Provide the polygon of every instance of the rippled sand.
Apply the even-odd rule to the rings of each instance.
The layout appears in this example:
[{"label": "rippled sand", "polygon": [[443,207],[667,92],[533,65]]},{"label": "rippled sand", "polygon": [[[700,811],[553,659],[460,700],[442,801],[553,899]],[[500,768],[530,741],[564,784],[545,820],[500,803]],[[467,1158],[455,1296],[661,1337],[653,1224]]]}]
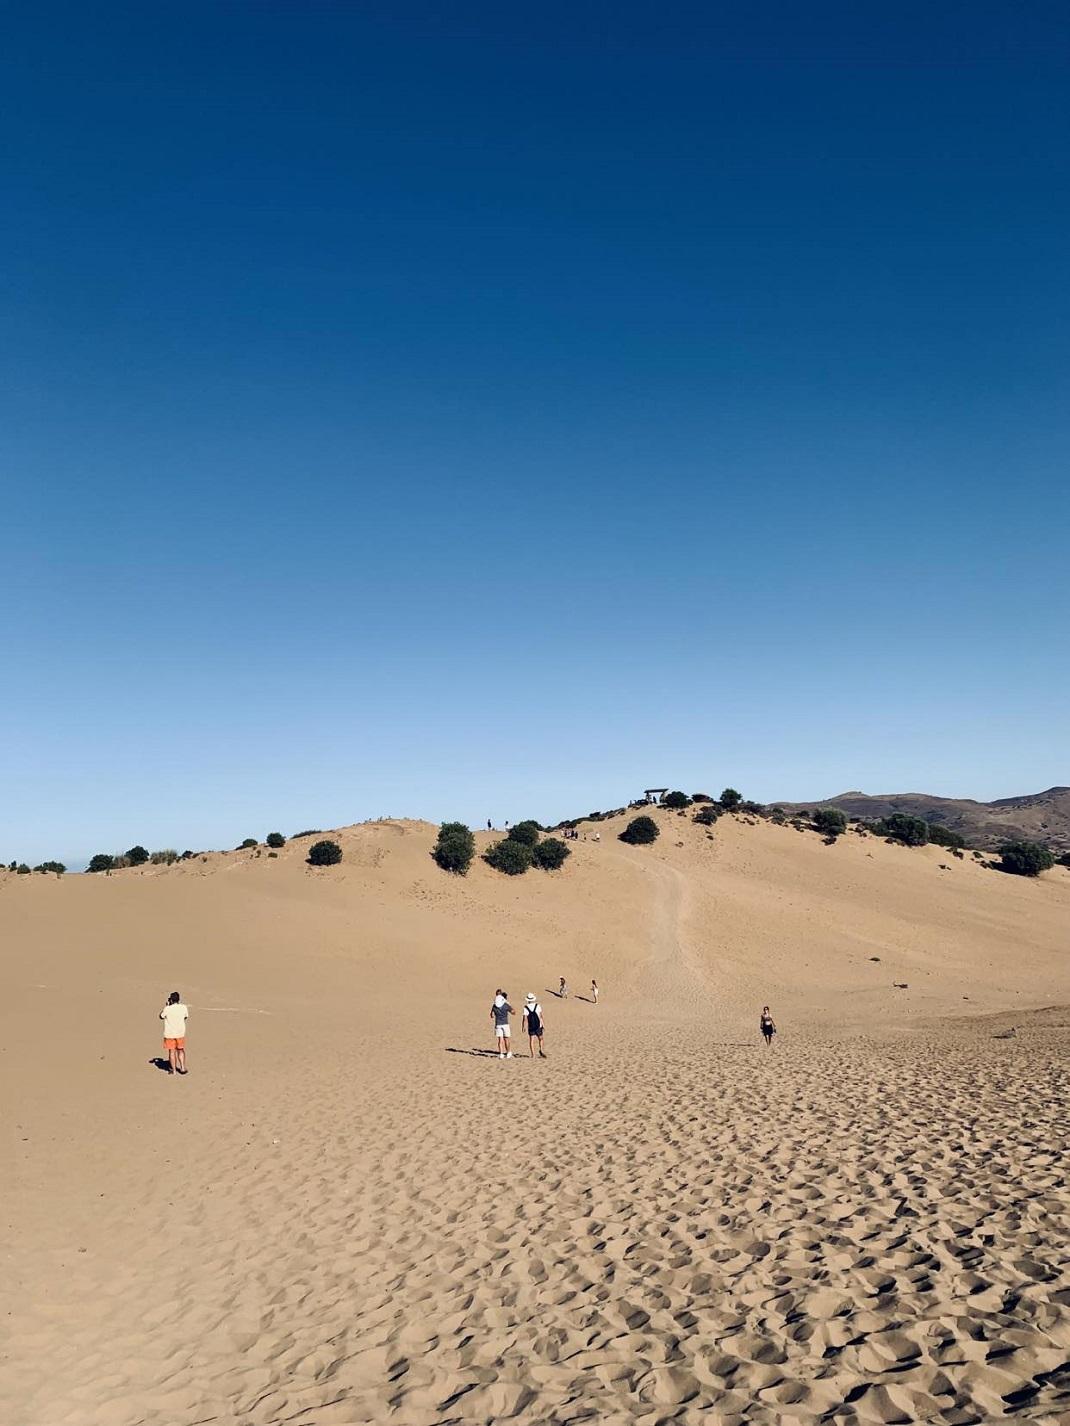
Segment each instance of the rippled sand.
[{"label": "rippled sand", "polygon": [[[725,1423],[1070,1421],[1070,1198],[1065,1181],[1070,1013],[1032,1009],[967,1021],[923,1019],[894,1037],[819,1023],[812,1012],[795,1021],[787,979],[772,998],[783,1032],[770,1052],[757,1039],[747,963],[724,969],[741,1004],[718,993],[714,966],[695,938],[696,904],[662,846],[643,921],[600,1005],[545,994],[558,966],[510,973],[508,943],[520,926],[539,948],[538,886],[475,882],[432,912],[461,937],[486,914],[507,944],[481,943],[465,962],[348,959],[327,947],[304,964],[255,947],[288,908],[273,903],[235,960],[191,997],[190,1077],[174,1081],[149,1065],[156,1034],[131,1012],[172,970],[146,942],[151,977],[132,958],[75,969],[74,948],[50,939],[34,964],[45,977],[69,964],[75,1002],[26,962],[14,1055],[22,1074],[11,1154],[14,1241],[7,1258],[8,1328],[1,1415],[18,1426],[186,1426],[212,1422],[407,1423]],[[532,983],[547,1009],[547,1061],[490,1057],[484,986],[507,976],[514,1005]],[[211,980],[214,948],[203,946],[191,975]],[[70,1039],[78,1014],[102,1030]],[[145,882],[138,907],[164,905]],[[430,877],[417,900],[442,894]]]}]

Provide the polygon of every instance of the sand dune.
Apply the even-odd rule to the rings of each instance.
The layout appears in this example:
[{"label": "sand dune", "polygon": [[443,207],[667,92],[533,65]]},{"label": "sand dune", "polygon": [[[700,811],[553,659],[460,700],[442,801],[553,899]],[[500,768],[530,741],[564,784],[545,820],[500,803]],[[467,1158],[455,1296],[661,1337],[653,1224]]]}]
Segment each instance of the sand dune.
[{"label": "sand dune", "polygon": [[[712,835],[665,811],[654,848],[581,841],[563,872],[507,880],[479,864],[460,882],[429,862],[432,828],[407,822],[343,829],[344,864],[313,872],[294,843],[273,860],[241,852],[96,878],[2,878],[0,916],[10,989],[3,1009],[5,1104],[14,1106],[6,1187],[8,1327],[0,1413],[18,1426],[191,1426],[195,1423],[700,1422],[1070,1420],[1070,1279],[1065,1181],[1069,872],[1021,882],[929,848],[914,852],[851,836],[832,847],[790,829],[721,819]],[[547,1061],[489,1058],[488,996],[497,984],[540,993],[548,1018]],[[159,1052],[157,1009],[174,985],[192,1005],[189,1078],[174,1081],[149,1064]],[[782,1033],[769,1053],[756,1038],[757,1009],[770,1000]],[[547,993],[563,973],[579,993],[597,975],[602,1004]]]}]

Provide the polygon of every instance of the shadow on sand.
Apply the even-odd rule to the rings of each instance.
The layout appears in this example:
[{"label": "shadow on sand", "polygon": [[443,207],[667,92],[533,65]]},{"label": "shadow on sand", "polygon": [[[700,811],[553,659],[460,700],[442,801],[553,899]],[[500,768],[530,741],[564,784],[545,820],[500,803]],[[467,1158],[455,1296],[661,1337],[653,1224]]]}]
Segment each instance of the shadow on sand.
[{"label": "shadow on sand", "polygon": [[149,1064],[166,1073],[170,1073],[170,1067],[167,1058],[157,1056],[150,1059]]},{"label": "shadow on sand", "polygon": [[445,1047],[445,1052],[469,1055],[480,1057],[485,1057],[498,1058],[498,1051],[479,1048],[474,1048],[466,1049],[459,1047]]}]

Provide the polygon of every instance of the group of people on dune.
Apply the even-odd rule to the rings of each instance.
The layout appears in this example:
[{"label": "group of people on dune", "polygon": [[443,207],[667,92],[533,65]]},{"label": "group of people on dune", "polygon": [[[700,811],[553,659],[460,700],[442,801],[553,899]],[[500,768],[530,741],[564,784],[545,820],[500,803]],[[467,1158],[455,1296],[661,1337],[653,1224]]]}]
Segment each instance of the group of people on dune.
[{"label": "group of people on dune", "polygon": [[[508,1000],[508,992],[499,986],[496,990],[489,1014],[494,1028],[496,1053],[501,1060],[512,1059],[510,1016],[516,1012]],[[543,1009],[534,992],[527,992],[521,1013],[523,1033],[528,1036],[530,1057],[546,1058],[544,1047],[545,1017]],[[759,1029],[767,1047],[771,1046],[776,1027],[769,1006],[764,1005],[759,1020]],[[566,979],[561,976],[557,993],[559,999],[567,999],[569,992]],[[590,1001],[597,1005],[599,997],[597,980],[592,979]]]},{"label": "group of people on dune", "polygon": [[[178,991],[172,991],[159,1015],[163,1022],[164,1046],[168,1057],[167,1068],[169,1073],[183,1075],[187,1074],[186,1055],[186,1028],[189,1012]],[[501,1060],[512,1058],[510,1016],[515,1013],[504,988],[497,988],[490,1011],[495,1033],[495,1050]],[[543,1009],[534,992],[528,992],[521,1012],[523,1032],[528,1036],[530,1057],[546,1058],[544,1047],[545,1017]],[[762,1007],[758,1028],[768,1048],[777,1029],[768,1005]],[[566,979],[560,976],[558,999],[568,999],[569,991]],[[599,998],[599,988],[596,980],[592,979],[590,1001],[597,1006]]]},{"label": "group of people on dune", "polygon": [[[495,1048],[500,1060],[512,1058],[510,1017],[515,1011],[508,1001],[508,992],[498,987],[489,1013],[495,1030]],[[528,992],[521,1012],[523,1031],[528,1036],[530,1057],[534,1058],[537,1050],[539,1058],[546,1058],[544,1047],[545,1018],[543,1009],[534,993]],[[569,992],[565,977],[560,977],[559,989],[556,993],[559,999],[567,999]],[[599,995],[597,980],[592,979],[590,1001],[597,1006]]]}]

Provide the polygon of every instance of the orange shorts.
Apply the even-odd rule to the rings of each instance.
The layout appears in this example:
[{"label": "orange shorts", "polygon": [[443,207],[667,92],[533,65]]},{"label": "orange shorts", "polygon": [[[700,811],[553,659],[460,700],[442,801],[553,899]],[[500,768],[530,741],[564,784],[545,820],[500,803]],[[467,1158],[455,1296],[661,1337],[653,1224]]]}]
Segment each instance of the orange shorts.
[{"label": "orange shorts", "polygon": [[181,1049],[185,1049],[185,1037],[180,1037],[176,1038],[165,1038],[163,1042],[164,1048],[168,1050]]}]

